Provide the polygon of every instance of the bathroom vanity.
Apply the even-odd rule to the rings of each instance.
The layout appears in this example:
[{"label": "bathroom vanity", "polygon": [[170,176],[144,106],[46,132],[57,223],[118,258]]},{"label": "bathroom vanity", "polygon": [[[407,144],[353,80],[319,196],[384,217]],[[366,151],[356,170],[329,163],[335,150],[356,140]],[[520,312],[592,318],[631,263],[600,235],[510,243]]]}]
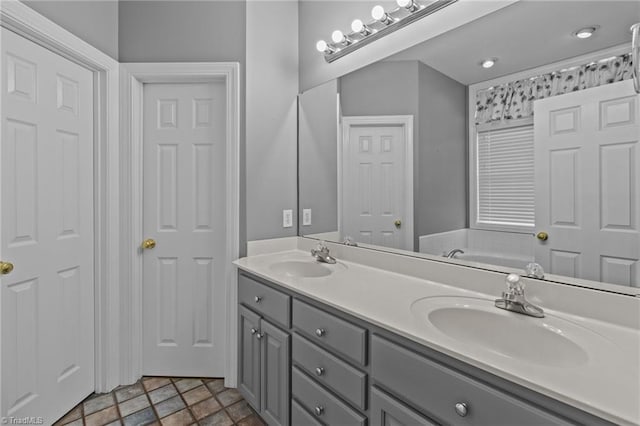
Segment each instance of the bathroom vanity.
[{"label": "bathroom vanity", "polygon": [[[501,425],[638,424],[638,370],[623,363],[637,358],[637,330],[610,324],[605,325],[550,309],[542,320],[493,308],[491,295],[413,277],[410,266],[405,275],[342,259],[361,256],[364,263],[377,262],[384,268],[382,257],[392,254],[372,253],[377,259],[366,259],[361,250],[338,247],[337,265],[318,264],[307,252],[296,249],[252,256],[238,260],[239,346],[239,388],[246,399],[270,425],[395,425],[436,424]],[[478,277],[478,290],[494,291],[483,285],[483,277]],[[616,329],[605,342],[598,341],[603,333]],[[412,258],[428,269],[431,262]],[[435,267],[464,268],[447,264]]]}]

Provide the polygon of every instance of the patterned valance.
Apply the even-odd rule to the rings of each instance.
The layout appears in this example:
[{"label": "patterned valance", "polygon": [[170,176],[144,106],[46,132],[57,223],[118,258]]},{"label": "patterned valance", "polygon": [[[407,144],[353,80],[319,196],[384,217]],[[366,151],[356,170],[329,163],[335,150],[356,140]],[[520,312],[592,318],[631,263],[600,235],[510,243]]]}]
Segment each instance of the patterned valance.
[{"label": "patterned valance", "polygon": [[503,120],[518,119],[533,116],[533,101],[545,98],[616,82],[632,78],[633,65],[631,55],[623,55],[592,63],[521,80],[511,82],[476,92],[476,102],[475,123],[480,124]]}]

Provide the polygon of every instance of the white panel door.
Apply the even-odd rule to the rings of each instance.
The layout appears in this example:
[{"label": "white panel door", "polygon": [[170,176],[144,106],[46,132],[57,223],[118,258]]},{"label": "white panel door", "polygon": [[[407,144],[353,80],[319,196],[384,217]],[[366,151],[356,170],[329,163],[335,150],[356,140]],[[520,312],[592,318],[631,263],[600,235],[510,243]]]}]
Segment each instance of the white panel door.
[{"label": "white panel door", "polygon": [[621,82],[537,101],[534,106],[536,185],[536,231],[548,231],[548,241],[538,241],[536,247],[536,260],[550,273],[631,286],[640,286],[640,144],[640,124],[639,95],[634,93],[632,80]]},{"label": "white panel door", "polygon": [[52,423],[94,390],[93,151],[93,76],[91,72],[7,30],[2,29],[2,139],[0,147],[0,260],[14,264],[14,271],[1,277],[1,371],[2,381],[1,416],[42,416],[45,424]]},{"label": "white panel door", "polygon": [[348,136],[343,144],[342,179],[343,202],[342,207],[342,236],[350,236],[358,242],[400,249],[405,248],[406,239],[404,222],[406,197],[413,194],[406,194],[405,175],[405,164],[406,152],[404,126],[352,126],[348,129]]},{"label": "white panel door", "polygon": [[223,83],[202,84],[145,84],[143,124],[144,190],[143,220],[144,237],[156,240],[156,248],[144,250],[143,291],[144,308],[143,373],[149,375],[194,376],[223,377],[226,308],[224,283],[226,230],[225,225],[225,87]]}]

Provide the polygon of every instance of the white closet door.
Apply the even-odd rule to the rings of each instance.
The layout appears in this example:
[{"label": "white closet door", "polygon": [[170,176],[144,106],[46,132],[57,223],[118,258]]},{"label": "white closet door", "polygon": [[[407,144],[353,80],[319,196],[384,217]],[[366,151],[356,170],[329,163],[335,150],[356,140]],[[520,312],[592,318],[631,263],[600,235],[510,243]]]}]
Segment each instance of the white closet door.
[{"label": "white closet door", "polygon": [[0,148],[0,260],[13,263],[15,268],[10,274],[0,276],[2,336],[1,340],[2,416],[42,416],[45,424],[51,424],[94,390],[94,383],[93,152],[93,76],[91,72],[7,30],[2,29],[2,142]]},{"label": "white closet door", "polygon": [[640,144],[640,121],[639,96],[633,91],[633,81],[629,80],[546,99],[535,102],[534,108],[536,184],[536,229],[550,234],[547,241],[538,241],[536,247],[536,259],[549,273],[631,286],[640,286]]},{"label": "white closet door", "polygon": [[144,84],[144,153],[144,207],[144,237],[156,240],[156,248],[144,250],[143,289],[144,308],[143,373],[149,375],[199,376],[224,376],[226,316],[224,275],[226,234],[225,223],[225,87],[223,83],[205,84]]},{"label": "white closet door", "polygon": [[406,191],[405,186],[405,164],[406,152],[404,126],[349,126],[348,138],[344,142],[343,151],[342,192],[343,196],[342,227],[342,235],[352,237],[358,242],[394,248],[405,248],[405,229],[406,225],[405,216]]}]

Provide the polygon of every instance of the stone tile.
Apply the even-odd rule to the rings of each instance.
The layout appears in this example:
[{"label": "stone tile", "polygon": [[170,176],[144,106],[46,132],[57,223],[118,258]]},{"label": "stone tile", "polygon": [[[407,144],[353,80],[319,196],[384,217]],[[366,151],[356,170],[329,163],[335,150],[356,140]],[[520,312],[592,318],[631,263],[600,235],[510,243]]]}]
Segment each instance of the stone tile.
[{"label": "stone tile", "polygon": [[124,418],[124,426],[144,426],[149,425],[157,421],[156,415],[151,407],[145,409],[137,412]]},{"label": "stone tile", "polygon": [[170,384],[154,390],[148,393],[150,399],[153,404],[156,404],[160,402],[170,398],[178,394],[178,393],[173,384]]},{"label": "stone tile", "polygon": [[[81,418],[79,419],[78,419],[69,423],[67,423],[63,426],[84,426],[83,419]],[[55,423],[54,426],[57,426],[58,424],[59,423]]]},{"label": "stone tile", "polygon": [[246,401],[243,400],[231,405],[226,408],[227,412],[235,423],[242,419],[249,416],[254,413],[253,412]]},{"label": "stone tile", "polygon": [[214,379],[214,380],[207,382],[206,385],[211,391],[212,393],[216,394],[223,391],[228,389],[224,386],[224,380],[222,379]]},{"label": "stone tile", "polygon": [[122,426],[122,422],[119,420],[117,420],[113,422],[105,426]]},{"label": "stone tile", "polygon": [[237,423],[238,426],[265,426],[265,422],[256,414],[254,414],[242,420]]},{"label": "stone tile", "polygon": [[162,418],[166,416],[182,409],[186,407],[181,397],[179,395],[174,397],[159,403],[160,404],[153,404],[159,417]]},{"label": "stone tile", "polygon": [[150,404],[146,394],[144,394],[125,401],[119,404],[120,416],[124,417],[141,410],[150,406]]},{"label": "stone tile", "polygon": [[200,419],[210,415],[222,409],[222,407],[218,401],[212,397],[189,407],[196,418],[196,419]]},{"label": "stone tile", "polygon": [[201,386],[191,390],[183,394],[182,395],[186,403],[190,406],[198,402],[211,397],[212,395],[206,386]]},{"label": "stone tile", "polygon": [[141,383],[139,382],[128,386],[125,386],[115,391],[116,400],[119,402],[125,401],[129,399],[133,398],[144,393],[144,390]]},{"label": "stone tile", "polygon": [[87,400],[83,403],[84,415],[87,416],[92,413],[100,411],[115,404],[115,401],[111,393],[106,393],[108,394],[103,394],[94,396]]},{"label": "stone tile", "polygon": [[82,405],[80,404],[70,411],[54,424],[57,426],[60,425],[64,425],[72,422],[82,417]]},{"label": "stone tile", "polygon": [[85,422],[86,426],[101,426],[106,425],[118,419],[119,417],[118,411],[116,406],[112,406],[102,410],[85,417]]},{"label": "stone tile", "polygon": [[164,426],[183,426],[191,424],[194,420],[188,409],[184,409],[180,411],[168,416],[161,419],[161,424]]},{"label": "stone tile", "polygon": [[147,391],[151,391],[171,383],[171,379],[164,377],[145,377],[142,382],[144,387]]},{"label": "stone tile", "polygon": [[201,426],[229,426],[233,425],[233,422],[223,409],[215,414],[199,421],[198,424]]},{"label": "stone tile", "polygon": [[186,378],[175,382],[175,385],[180,393],[182,393],[186,392],[203,384],[202,380],[198,379]]},{"label": "stone tile", "polygon": [[230,405],[242,399],[242,395],[235,389],[229,389],[217,394],[216,397],[225,407]]}]

